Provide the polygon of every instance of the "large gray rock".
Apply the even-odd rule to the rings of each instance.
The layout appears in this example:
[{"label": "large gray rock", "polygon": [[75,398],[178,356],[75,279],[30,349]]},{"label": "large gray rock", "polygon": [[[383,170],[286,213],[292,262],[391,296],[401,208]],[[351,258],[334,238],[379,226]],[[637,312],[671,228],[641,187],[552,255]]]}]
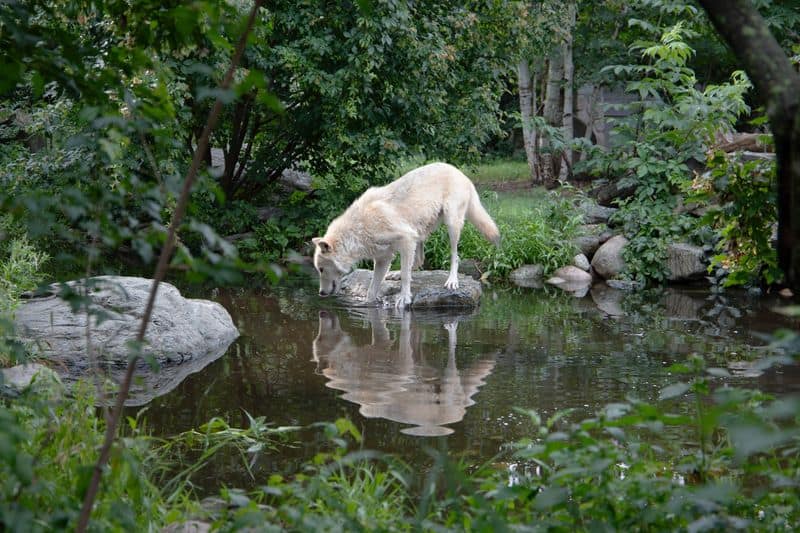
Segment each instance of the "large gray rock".
[{"label": "large gray rock", "polygon": [[605,207],[592,203],[586,202],[588,203],[582,204],[577,208],[583,213],[583,224],[607,224],[612,215],[617,212],[617,207]]},{"label": "large gray rock", "polygon": [[623,236],[619,235],[609,239],[597,250],[593,257],[591,264],[596,273],[605,279],[611,279],[616,277],[625,269],[625,263],[622,254],[622,250],[629,241]]},{"label": "large gray rock", "polygon": [[544,266],[537,264],[530,265],[523,265],[509,273],[509,278],[511,282],[520,287],[531,288],[541,288],[543,284]]},{"label": "large gray rock", "polygon": [[612,215],[617,212],[618,209],[613,207],[605,207],[591,201],[585,201],[578,206],[578,209],[583,215],[584,224],[588,224],[607,223]]},{"label": "large gray rock", "polygon": [[[459,289],[451,290],[443,287],[449,272],[441,270],[413,271],[411,285],[412,299],[411,308],[475,308],[479,303],[482,291],[480,282],[464,275],[459,275]],[[394,306],[395,297],[400,291],[399,272],[390,272],[382,284],[378,302],[367,302],[366,297],[368,289],[372,279],[372,271],[365,269],[357,269],[343,279],[339,298],[347,304],[353,306]]]},{"label": "large gray rock", "polygon": [[703,278],[707,273],[707,263],[704,250],[700,247],[684,243],[670,244],[667,248],[667,256],[668,280],[673,281],[690,281]]},{"label": "large gray rock", "polygon": [[[141,405],[177,386],[186,376],[201,369],[224,354],[228,347],[238,336],[238,331],[228,313],[220,304],[205,300],[183,298],[173,285],[161,282],[147,331],[144,352],[152,356],[162,367],[154,373],[145,361],[140,361],[135,388],[127,405]],[[92,317],[90,321],[91,350],[100,368],[108,373],[112,379],[118,379],[124,371],[131,352],[130,344],[136,337],[153,280],[135,277],[102,276],[88,279],[88,287]],[[55,295],[60,289],[53,285],[52,294],[27,300],[16,312],[15,318],[17,335],[32,345],[39,357],[49,360],[67,384],[90,375],[92,364],[87,352],[86,337],[87,316],[85,312],[73,313],[69,303]],[[84,290],[82,280],[65,283],[65,288],[79,294]]]}]

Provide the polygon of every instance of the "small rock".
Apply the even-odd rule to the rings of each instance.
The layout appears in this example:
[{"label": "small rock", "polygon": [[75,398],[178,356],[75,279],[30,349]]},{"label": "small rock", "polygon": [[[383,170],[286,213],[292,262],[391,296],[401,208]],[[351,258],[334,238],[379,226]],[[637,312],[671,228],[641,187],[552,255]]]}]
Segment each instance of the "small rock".
[{"label": "small rock", "polygon": [[535,264],[533,265],[524,265],[512,271],[509,275],[509,279],[517,286],[529,288],[541,288],[544,269],[542,265]]},{"label": "small rock", "polygon": [[703,278],[707,273],[707,264],[704,250],[700,247],[684,243],[672,243],[667,248],[667,258],[668,280],[673,281],[690,281]]},{"label": "small rock", "polygon": [[293,168],[288,168],[283,171],[278,181],[281,185],[290,190],[298,190],[307,192],[312,190],[312,176],[307,172]]},{"label": "small rock", "polygon": [[30,363],[28,364],[23,364],[0,370],[0,375],[2,375],[2,383],[21,392],[31,386],[35,381],[44,380],[59,382],[59,378],[55,372],[49,368],[39,363]]},{"label": "small rock", "polygon": [[795,295],[794,294],[792,290],[788,288],[782,288],[778,293],[781,297],[786,298],[791,298]]},{"label": "small rock", "polygon": [[615,236],[615,232],[609,229],[606,229],[606,230],[599,234],[598,237],[600,241],[601,244],[603,244],[613,237]]},{"label": "small rock", "polygon": [[572,240],[573,244],[579,249],[582,254],[588,258],[591,258],[602,243],[598,235],[583,235],[577,237]]},{"label": "small rock", "polygon": [[592,275],[573,265],[569,265],[556,270],[552,277],[547,280],[547,283],[555,286],[563,290],[571,293],[577,297],[582,297],[586,295],[592,283]]},{"label": "small rock", "polygon": [[625,263],[622,255],[622,251],[629,241],[624,237],[619,235],[611,238],[600,247],[595,254],[591,262],[591,265],[596,273],[605,279],[611,279],[616,277],[625,269]]},{"label": "small rock", "polygon": [[591,266],[589,261],[587,257],[582,253],[575,255],[573,261],[573,265],[586,272],[589,272]]},{"label": "small rock", "polygon": [[587,272],[573,265],[567,265],[556,270],[553,274],[553,278],[557,278],[569,282],[591,283],[592,279],[591,275]]}]

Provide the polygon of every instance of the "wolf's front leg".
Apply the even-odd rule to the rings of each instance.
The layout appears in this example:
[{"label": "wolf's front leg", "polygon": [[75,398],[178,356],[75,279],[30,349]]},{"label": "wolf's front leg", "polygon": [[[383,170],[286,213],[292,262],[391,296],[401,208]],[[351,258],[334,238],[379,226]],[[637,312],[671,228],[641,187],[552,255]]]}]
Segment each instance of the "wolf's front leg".
[{"label": "wolf's front leg", "polygon": [[379,296],[381,284],[389,270],[392,258],[380,257],[382,258],[374,258],[373,276],[367,295],[368,302],[374,302]]},{"label": "wolf's front leg", "polygon": [[414,241],[405,241],[400,246],[401,270],[401,290],[397,297],[395,304],[397,308],[410,306],[412,300],[410,287],[411,283],[411,272],[414,259],[416,244]]}]

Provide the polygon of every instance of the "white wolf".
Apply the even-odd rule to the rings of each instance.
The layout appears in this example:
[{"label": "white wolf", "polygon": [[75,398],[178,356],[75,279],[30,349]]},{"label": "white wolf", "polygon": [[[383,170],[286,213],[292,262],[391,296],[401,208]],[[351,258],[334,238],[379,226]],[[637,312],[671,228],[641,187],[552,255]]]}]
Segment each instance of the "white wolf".
[{"label": "white wolf", "polygon": [[497,245],[500,237],[497,226],[483,207],[473,184],[460,170],[446,163],[432,163],[411,171],[386,186],[370,188],[340,216],[331,222],[324,236],[312,239],[315,245],[314,264],[320,276],[320,297],[336,293],[341,284],[341,279],[359,260],[370,259],[374,261],[373,277],[368,293],[368,300],[373,301],[379,297],[380,286],[397,251],[401,254],[401,289],[396,302],[397,307],[411,305],[411,270],[423,264],[423,242],[442,221],[447,226],[451,251],[450,271],[445,286],[450,289],[458,288],[458,259],[457,248],[465,218],[472,222],[486,238]]}]

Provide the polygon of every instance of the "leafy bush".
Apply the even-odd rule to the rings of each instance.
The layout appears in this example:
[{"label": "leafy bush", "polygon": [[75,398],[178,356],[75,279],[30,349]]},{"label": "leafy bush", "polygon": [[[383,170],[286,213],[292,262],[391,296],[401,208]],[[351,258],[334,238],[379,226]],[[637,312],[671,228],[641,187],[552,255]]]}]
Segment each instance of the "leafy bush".
[{"label": "leafy bush", "polygon": [[[619,187],[636,187],[633,195],[619,203],[620,209],[616,215],[631,243],[624,251],[628,276],[636,279],[662,281],[666,276],[666,246],[671,240],[695,238],[700,230],[700,221],[676,212],[679,197],[685,197],[691,187],[692,174],[686,162],[693,159],[699,161],[705,160],[705,151],[718,134],[729,132],[740,115],[749,111],[743,96],[752,87],[743,72],[735,72],[729,82],[700,89],[695,73],[687,65],[694,52],[685,42],[696,34],[683,21],[661,32],[659,41],[643,41],[635,44],[630,51],[640,54],[642,62],[638,64],[607,67],[606,71],[618,76],[632,77],[625,90],[638,95],[638,101],[625,106],[632,114],[616,122],[613,131],[616,144],[608,152],[596,148],[589,159],[581,163],[579,168],[595,175],[620,176]],[[631,21],[654,32],[659,30],[642,21]],[[689,15],[696,16],[698,11],[693,6],[683,6]]]},{"label": "leafy bush", "polygon": [[711,204],[702,222],[710,225],[719,231],[721,237],[717,245],[718,254],[711,259],[717,278],[724,280],[724,286],[745,285],[756,285],[763,281],[769,284],[779,281],[782,276],[777,260],[777,252],[772,242],[773,230],[777,224],[777,187],[775,162],[762,160],[744,161],[739,155],[714,152],[709,155],[707,173],[696,177],[692,185],[693,198]]},{"label": "leafy bush", "polygon": [[[0,405],[0,490],[0,527],[8,531],[46,531],[70,529],[74,524],[103,435],[103,420],[98,418],[90,395],[80,388],[73,398],[65,398],[58,383],[50,383],[5,406]],[[146,473],[146,440],[126,439],[124,447],[119,448],[112,458],[109,467],[113,474],[107,477],[93,516],[97,530],[147,530],[153,523],[160,523],[163,510],[158,491]]]},{"label": "leafy bush", "polygon": [[[0,315],[10,312],[18,301],[20,295],[25,291],[35,288],[43,279],[42,267],[48,261],[48,255],[32,246],[24,235],[19,232],[14,232],[18,235],[3,241],[0,245]],[[0,234],[4,233],[8,235],[13,232],[10,222],[6,224],[7,230],[3,229],[4,221],[11,220],[6,216],[0,220]]]},{"label": "leafy bush", "polygon": [[24,358],[26,354],[25,347],[12,338],[13,326],[12,315],[23,292],[33,289],[45,278],[42,268],[49,258],[47,254],[38,250],[30,244],[21,228],[12,222],[11,217],[3,216],[0,219],[0,367],[6,366],[14,361]]}]

